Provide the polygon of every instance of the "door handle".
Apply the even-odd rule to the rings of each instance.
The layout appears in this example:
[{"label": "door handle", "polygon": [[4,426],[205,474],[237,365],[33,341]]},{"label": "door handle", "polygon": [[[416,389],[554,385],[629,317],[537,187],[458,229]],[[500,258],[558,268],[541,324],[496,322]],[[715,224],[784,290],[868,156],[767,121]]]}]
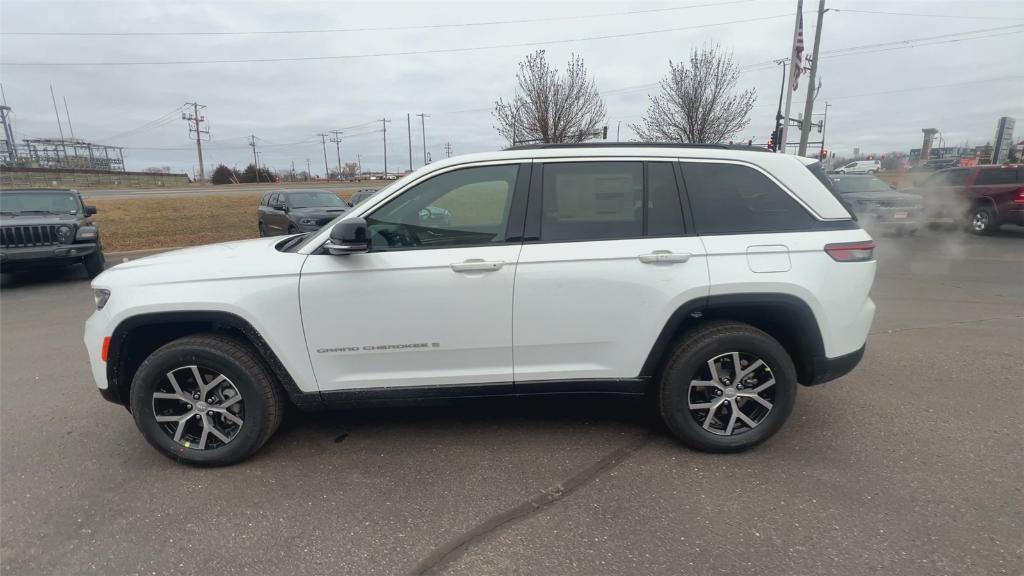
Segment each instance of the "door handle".
[{"label": "door handle", "polygon": [[693,256],[689,253],[676,253],[666,250],[656,250],[647,254],[642,254],[638,256],[639,260],[643,263],[651,264],[666,263],[681,263],[686,262]]},{"label": "door handle", "polygon": [[482,259],[468,259],[462,262],[454,263],[450,264],[451,269],[456,272],[481,272],[496,271],[502,268],[505,263],[504,261],[486,261]]}]

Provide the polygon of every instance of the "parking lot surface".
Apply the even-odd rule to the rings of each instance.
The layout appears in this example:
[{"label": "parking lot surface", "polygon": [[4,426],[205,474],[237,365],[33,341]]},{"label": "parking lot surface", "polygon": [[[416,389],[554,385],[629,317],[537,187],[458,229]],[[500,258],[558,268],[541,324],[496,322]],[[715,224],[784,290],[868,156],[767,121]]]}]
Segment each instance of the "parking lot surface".
[{"label": "parking lot surface", "polygon": [[864,361],[851,375],[821,387],[800,389],[793,415],[781,432],[760,448],[739,455],[707,455],[684,449],[656,428],[645,403],[616,400],[507,400],[289,415],[280,432],[253,459],[231,468],[197,469],[172,463],[147,445],[125,410],[101,400],[89,376],[81,326],[94,305],[82,271],[5,275],[0,300],[0,469],[2,574],[27,574],[354,574],[845,574],[1022,574],[1024,561],[1024,235],[1019,229],[988,238],[943,232],[880,240],[879,274],[872,294],[879,307]]}]

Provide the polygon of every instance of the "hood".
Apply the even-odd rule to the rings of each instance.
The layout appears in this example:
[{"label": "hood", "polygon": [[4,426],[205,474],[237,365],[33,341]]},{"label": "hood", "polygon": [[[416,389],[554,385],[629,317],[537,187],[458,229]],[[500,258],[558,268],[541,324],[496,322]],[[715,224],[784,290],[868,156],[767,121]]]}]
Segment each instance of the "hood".
[{"label": "hood", "polygon": [[300,254],[280,252],[274,247],[285,239],[281,237],[271,237],[199,246],[166,252],[121,263],[107,270],[94,280],[93,286],[116,289],[119,284],[139,286],[181,283],[209,282],[280,276],[297,275],[306,257]]},{"label": "hood", "polygon": [[307,208],[296,208],[291,210],[289,214],[296,216],[315,218],[320,217],[329,217],[333,218],[342,214],[348,210],[348,207],[311,207]]},{"label": "hood", "polygon": [[38,225],[59,224],[63,223],[74,224],[84,217],[82,214],[43,214],[31,213],[33,214],[11,215],[4,214],[0,216],[0,225],[6,226],[9,225]]}]

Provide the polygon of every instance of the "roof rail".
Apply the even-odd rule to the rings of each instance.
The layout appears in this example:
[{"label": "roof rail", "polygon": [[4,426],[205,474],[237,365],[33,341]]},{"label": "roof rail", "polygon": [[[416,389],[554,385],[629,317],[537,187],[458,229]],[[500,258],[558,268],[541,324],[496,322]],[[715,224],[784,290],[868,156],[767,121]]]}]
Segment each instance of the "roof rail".
[{"label": "roof rail", "polygon": [[743,144],[706,144],[659,142],[582,142],[580,143],[548,143],[519,145],[506,148],[505,150],[527,150],[573,148],[611,148],[634,147],[675,148],[700,149],[721,149],[755,151],[769,151],[762,147]]}]

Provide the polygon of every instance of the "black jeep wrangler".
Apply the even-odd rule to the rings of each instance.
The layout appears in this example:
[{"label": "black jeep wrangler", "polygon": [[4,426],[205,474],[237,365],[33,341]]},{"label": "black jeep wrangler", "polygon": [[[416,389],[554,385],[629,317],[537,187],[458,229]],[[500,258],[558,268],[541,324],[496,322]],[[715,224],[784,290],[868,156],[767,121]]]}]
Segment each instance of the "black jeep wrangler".
[{"label": "black jeep wrangler", "polygon": [[0,271],[7,272],[33,267],[83,263],[90,278],[94,278],[104,270],[105,263],[98,230],[91,217],[97,213],[96,207],[85,205],[78,191],[66,189],[17,189],[0,191]]}]

